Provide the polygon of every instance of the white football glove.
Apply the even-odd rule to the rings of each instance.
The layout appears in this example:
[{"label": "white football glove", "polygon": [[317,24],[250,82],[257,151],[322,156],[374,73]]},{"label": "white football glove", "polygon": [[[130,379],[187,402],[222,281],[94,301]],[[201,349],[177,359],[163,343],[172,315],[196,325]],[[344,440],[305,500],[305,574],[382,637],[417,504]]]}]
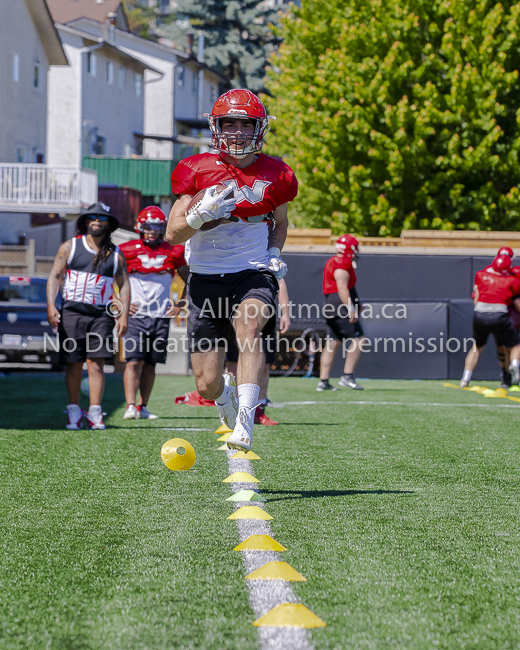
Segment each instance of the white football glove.
[{"label": "white football glove", "polygon": [[217,220],[225,217],[234,210],[236,206],[234,198],[227,198],[234,188],[230,187],[220,193],[216,192],[217,184],[207,188],[201,201],[188,212],[186,216],[186,220],[189,226],[195,229],[199,229],[203,224],[213,220]]},{"label": "white football glove", "polygon": [[269,261],[268,270],[271,271],[277,280],[283,279],[287,273],[288,269],[287,265],[280,257],[280,249],[273,247],[268,250]]}]

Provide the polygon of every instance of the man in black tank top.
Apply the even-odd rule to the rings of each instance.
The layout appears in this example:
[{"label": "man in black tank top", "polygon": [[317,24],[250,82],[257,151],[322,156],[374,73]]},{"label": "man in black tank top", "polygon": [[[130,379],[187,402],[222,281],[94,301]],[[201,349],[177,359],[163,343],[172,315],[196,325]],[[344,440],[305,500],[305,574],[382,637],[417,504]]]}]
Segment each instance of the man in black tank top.
[{"label": "man in black tank top", "polygon": [[[111,241],[111,233],[119,226],[119,222],[110,212],[110,208],[102,203],[95,203],[78,217],[76,237],[62,244],[57,254],[47,284],[48,321],[59,333],[61,363],[66,364],[66,384],[69,401],[67,406],[68,422],[65,428],[75,430],[80,429],[83,415],[90,429],[104,429],[101,401],[104,389],[104,363],[106,358],[112,358],[114,352],[113,337],[114,325],[117,338],[123,336],[127,332],[130,295],[130,286],[125,258]],[[80,407],[80,395],[82,368],[87,361],[90,396],[90,409],[85,414]],[[60,313],[54,303],[61,283],[62,287],[63,306]],[[119,287],[119,297],[114,296],[114,283]]]}]

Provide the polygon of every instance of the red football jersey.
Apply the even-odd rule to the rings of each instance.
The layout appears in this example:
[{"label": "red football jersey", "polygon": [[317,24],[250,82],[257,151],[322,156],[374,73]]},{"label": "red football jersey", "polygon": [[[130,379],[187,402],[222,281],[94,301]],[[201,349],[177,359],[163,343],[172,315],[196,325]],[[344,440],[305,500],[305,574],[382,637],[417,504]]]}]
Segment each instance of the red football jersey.
[{"label": "red football jersey", "polygon": [[520,280],[515,274],[502,275],[495,272],[491,265],[483,270],[477,272],[475,278],[475,282],[478,292],[478,302],[493,304],[501,304],[510,305],[515,297],[520,296]]},{"label": "red football jersey", "polygon": [[323,277],[323,293],[326,294],[338,293],[338,289],[334,274],[335,270],[339,269],[343,269],[349,273],[348,290],[352,289],[355,285],[357,280],[355,271],[352,260],[336,255],[329,259],[325,265]]},{"label": "red football jersey", "polygon": [[218,153],[203,153],[181,160],[171,174],[172,190],[174,195],[187,194],[193,196],[203,189],[220,183],[232,186],[235,194],[236,207],[232,215],[246,219],[267,215],[277,207],[293,200],[297,194],[298,183],[292,169],[280,159],[260,153],[255,161],[245,169],[241,169],[225,162]]},{"label": "red football jersey", "polygon": [[173,274],[176,268],[186,265],[184,254],[184,245],[171,246],[168,242],[162,242],[156,247],[147,246],[145,242],[139,238],[122,244],[120,248],[126,259],[129,273],[141,273],[145,274],[156,273],[162,274],[167,273]]}]

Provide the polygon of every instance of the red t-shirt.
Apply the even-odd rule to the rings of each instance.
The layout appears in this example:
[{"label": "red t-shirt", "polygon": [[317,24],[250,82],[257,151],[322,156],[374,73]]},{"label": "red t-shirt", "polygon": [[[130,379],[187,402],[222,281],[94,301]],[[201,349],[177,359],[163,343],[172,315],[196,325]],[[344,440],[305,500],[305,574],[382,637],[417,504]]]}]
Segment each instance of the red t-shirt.
[{"label": "red t-shirt", "polygon": [[330,294],[337,293],[338,289],[334,274],[335,270],[342,269],[349,273],[348,290],[352,289],[355,285],[357,280],[355,271],[352,260],[341,256],[336,255],[329,259],[325,265],[323,277],[323,292],[325,295]]},{"label": "red t-shirt", "polygon": [[157,273],[161,274],[168,273],[173,274],[176,269],[187,264],[184,257],[184,245],[171,246],[168,242],[162,242],[156,247],[148,246],[142,239],[137,239],[121,244],[120,249],[126,259],[129,273],[139,273],[146,274]]},{"label": "red t-shirt", "polygon": [[496,273],[490,265],[483,270],[477,272],[475,278],[475,282],[478,292],[478,302],[493,304],[500,304],[511,305],[514,298],[520,295],[520,279],[513,273],[506,275]]},{"label": "red t-shirt", "polygon": [[203,189],[221,183],[232,186],[235,192],[236,208],[232,215],[245,219],[267,215],[277,207],[293,200],[297,194],[298,183],[292,169],[280,159],[260,153],[255,161],[245,169],[241,169],[225,162],[218,153],[203,153],[181,160],[171,174],[172,191],[174,195],[187,194],[193,196]]}]

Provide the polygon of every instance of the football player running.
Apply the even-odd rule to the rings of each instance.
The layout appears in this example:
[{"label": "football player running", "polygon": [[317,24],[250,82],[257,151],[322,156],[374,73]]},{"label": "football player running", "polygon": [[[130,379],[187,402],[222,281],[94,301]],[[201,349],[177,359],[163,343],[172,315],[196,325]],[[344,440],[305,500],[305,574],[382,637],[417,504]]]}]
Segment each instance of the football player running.
[{"label": "football player running", "polygon": [[[193,369],[198,391],[206,399],[215,400],[221,420],[234,431],[227,440],[228,447],[249,451],[251,447],[254,415],[259,402],[259,387],[264,365],[260,336],[271,334],[275,326],[275,298],[278,291],[277,280],[285,276],[288,268],[279,256],[287,235],[287,205],[297,195],[297,180],[291,168],[281,160],[261,153],[270,121],[260,99],[248,90],[237,89],[229,91],[217,99],[208,118],[215,153],[204,153],[182,160],[172,172],[172,189],[177,198],[169,217],[166,239],[173,244],[186,243],[186,259],[191,271],[188,283],[188,331]],[[239,352],[237,375],[237,402],[233,377],[223,374],[227,343],[236,335]],[[202,200],[188,211],[192,198],[202,190],[206,190]],[[226,221],[212,229],[206,229],[224,217]],[[218,193],[218,184],[229,187]]]},{"label": "football player running", "polygon": [[508,309],[511,305],[520,312],[520,280],[511,272],[511,257],[507,255],[498,255],[493,261],[491,265],[476,273],[473,293],[474,307],[473,333],[474,345],[466,357],[464,373],[459,386],[463,388],[468,386],[482,350],[485,345],[490,334],[494,336],[498,350],[504,348],[510,355],[512,373],[516,384],[520,378],[520,349],[518,332],[514,328],[508,315]]},{"label": "football player running", "polygon": [[358,299],[355,287],[357,279],[355,270],[357,256],[359,252],[358,241],[351,235],[340,236],[336,243],[337,254],[328,260],[324,268],[323,283],[324,303],[324,314],[326,318],[327,326],[326,344],[321,355],[320,370],[320,380],[317,385],[316,391],[337,390],[329,381],[333,361],[342,341],[347,340],[351,341],[345,360],[344,373],[338,382],[340,387],[347,387],[358,390],[364,390],[356,381],[353,373],[361,352],[361,347],[364,335],[363,329],[359,321],[358,310]]},{"label": "football player running", "polygon": [[[147,407],[154,383],[156,372],[156,363],[166,363],[170,319],[179,313],[181,305],[173,305],[170,295],[171,282],[176,270],[186,283],[189,271],[184,258],[184,245],[172,246],[164,240],[167,220],[163,211],[154,205],[143,210],[139,213],[135,229],[140,234],[139,238],[122,244],[120,248],[127,261],[131,292],[130,317],[124,343],[126,363],[124,378],[125,397],[127,405],[122,419],[157,419],[158,416],[150,412]],[[136,404],[136,396],[139,389],[139,400]]]}]

